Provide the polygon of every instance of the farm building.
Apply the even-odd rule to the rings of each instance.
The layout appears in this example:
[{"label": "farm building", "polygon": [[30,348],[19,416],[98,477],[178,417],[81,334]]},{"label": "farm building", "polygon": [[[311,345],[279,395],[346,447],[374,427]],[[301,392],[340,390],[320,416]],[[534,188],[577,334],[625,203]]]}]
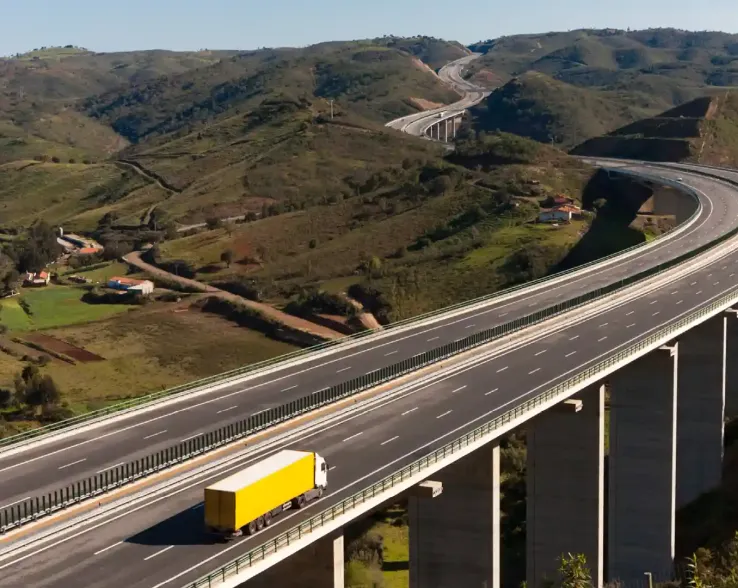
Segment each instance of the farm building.
[{"label": "farm building", "polygon": [[138,292],[144,295],[147,295],[152,293],[154,289],[154,283],[148,280],[140,280],[123,277],[111,277],[107,284],[109,288],[119,290],[131,292]]},{"label": "farm building", "polygon": [[41,271],[37,273],[27,272],[24,278],[24,285],[29,286],[44,286],[48,285],[50,280],[50,273],[45,271]]},{"label": "farm building", "polygon": [[561,205],[548,209],[544,209],[540,211],[538,219],[539,222],[568,222],[574,217],[579,217],[581,214],[581,210],[579,207],[571,205]]}]

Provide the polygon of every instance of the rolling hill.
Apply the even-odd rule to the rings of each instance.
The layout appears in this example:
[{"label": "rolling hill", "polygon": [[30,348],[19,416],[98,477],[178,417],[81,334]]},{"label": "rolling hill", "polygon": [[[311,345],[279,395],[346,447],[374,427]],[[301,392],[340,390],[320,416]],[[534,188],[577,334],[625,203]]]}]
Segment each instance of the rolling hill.
[{"label": "rolling hill", "polygon": [[565,148],[570,148],[589,138],[604,134],[618,127],[652,113],[652,109],[634,104],[635,100],[630,100],[621,93],[601,91],[577,87],[555,79],[543,73],[529,71],[514,78],[493,92],[485,102],[472,109],[472,124],[477,130],[489,131],[498,130],[528,137],[541,142],[550,142]]},{"label": "rolling hill", "polygon": [[738,86],[738,35],[718,32],[692,32],[673,29],[651,29],[635,31],[582,29],[574,31],[504,37],[480,42],[469,46],[472,50],[481,52],[485,55],[470,67],[469,72],[479,80],[498,80],[503,83],[528,71],[541,72],[561,81],[581,87],[640,95],[659,111],[708,93],[705,89]]},{"label": "rolling hill", "polygon": [[393,117],[417,111],[417,97],[438,102],[456,101],[458,95],[438,80],[433,68],[466,52],[460,45],[426,37],[406,38],[388,37],[366,41],[325,43],[301,49],[183,53],[157,51],[113,54],[99,54],[72,47],[40,50],[0,61],[0,208],[4,221],[30,222],[43,212],[50,222],[62,222],[79,230],[90,230],[108,212],[127,223],[136,223],[154,204],[184,223],[201,221],[210,215],[231,216],[281,201],[288,208],[341,197],[353,190],[351,177],[365,173],[370,175],[387,163],[422,153],[433,157],[435,146],[411,145],[384,129],[382,124]]}]

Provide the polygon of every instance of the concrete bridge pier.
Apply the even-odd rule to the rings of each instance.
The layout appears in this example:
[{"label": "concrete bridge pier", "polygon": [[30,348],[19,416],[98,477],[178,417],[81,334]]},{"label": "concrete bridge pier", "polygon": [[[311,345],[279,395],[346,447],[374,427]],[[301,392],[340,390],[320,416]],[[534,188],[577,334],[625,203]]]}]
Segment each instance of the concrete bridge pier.
[{"label": "concrete bridge pier", "polygon": [[526,578],[528,586],[538,588],[547,579],[554,580],[558,578],[559,557],[565,553],[584,554],[595,586],[603,585],[604,565],[604,478],[605,385],[597,384],[583,391],[574,398],[548,410],[534,419],[527,428],[527,515]]},{"label": "concrete bridge pier", "polygon": [[726,387],[725,410],[726,416],[731,417],[738,417],[738,309],[732,309],[726,312],[727,317],[726,330]]},{"label": "concrete bridge pier", "polygon": [[500,461],[498,445],[486,445],[433,475],[433,479],[443,483],[442,495],[432,499],[413,496],[409,497],[410,588],[457,588],[467,586],[477,588],[500,588],[500,491]]},{"label": "concrete bridge pier", "polygon": [[318,540],[239,586],[239,588],[303,588],[307,586],[311,588],[344,588],[344,537],[342,531],[337,531]]},{"label": "concrete bridge pier", "polygon": [[677,459],[676,482],[676,507],[680,508],[707,492],[719,486],[721,480],[723,455],[726,380],[726,346],[729,317],[722,313],[691,329],[679,338],[679,399],[677,413]]},{"label": "concrete bridge pier", "polygon": [[646,571],[654,572],[654,581],[668,580],[673,566],[675,534],[677,442],[677,402],[679,355],[679,345],[675,343],[652,352],[620,369],[611,376],[608,494],[608,530],[607,553],[608,579],[629,582],[641,582]]}]

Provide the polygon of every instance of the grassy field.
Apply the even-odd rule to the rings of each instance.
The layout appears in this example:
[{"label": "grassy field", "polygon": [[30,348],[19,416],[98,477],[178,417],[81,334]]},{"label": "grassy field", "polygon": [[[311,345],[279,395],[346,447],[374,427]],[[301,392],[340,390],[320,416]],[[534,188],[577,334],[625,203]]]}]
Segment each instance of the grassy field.
[{"label": "grassy field", "polygon": [[258,333],[234,325],[213,315],[187,309],[187,305],[156,303],[149,306],[93,323],[75,325],[44,332],[104,357],[105,361],[71,365],[55,362],[46,368],[65,393],[66,397],[76,409],[93,408],[127,398],[166,388],[293,351],[295,347],[269,339]]},{"label": "grassy field", "polygon": [[[93,269],[74,269],[68,268],[63,272],[65,276],[72,275],[78,275],[86,278],[90,280],[94,283],[101,282],[105,282],[114,276],[128,276],[129,265],[123,262],[114,261],[105,264],[101,267],[97,267]],[[130,277],[138,277],[140,274],[131,274]]]},{"label": "grassy field", "polygon": [[64,223],[64,227],[77,229],[93,229],[104,213],[113,211],[122,217],[132,214],[139,215],[152,203],[163,200],[167,194],[139,175],[111,164],[55,163],[42,163],[31,161],[20,161],[0,166],[0,209],[3,219],[12,219],[14,226],[28,225],[40,217],[50,223]]},{"label": "grassy field", "polygon": [[12,331],[24,331],[30,329],[32,324],[30,319],[20,305],[20,297],[16,297],[6,298],[0,301],[0,323]]},{"label": "grassy field", "polygon": [[[46,287],[35,289],[28,288],[23,290],[19,296],[0,301],[0,323],[6,325],[11,331],[22,331],[48,329],[72,324],[97,321],[113,315],[127,312],[130,307],[125,305],[88,304],[80,300],[85,291],[77,287],[72,287],[50,285]],[[26,313],[21,306],[21,302],[27,304],[30,312]]]}]

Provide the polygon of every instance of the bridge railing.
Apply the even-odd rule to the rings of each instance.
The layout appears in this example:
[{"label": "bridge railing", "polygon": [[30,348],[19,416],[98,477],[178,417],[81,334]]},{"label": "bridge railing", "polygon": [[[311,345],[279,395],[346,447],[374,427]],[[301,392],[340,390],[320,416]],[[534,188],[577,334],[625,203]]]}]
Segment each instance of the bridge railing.
[{"label": "bridge railing", "polygon": [[738,302],[738,294],[734,291],[646,337],[630,346],[591,366],[540,394],[528,400],[453,441],[380,480],[248,552],[209,574],[186,586],[186,588],[209,588],[291,545],[309,534],[377,497],[389,498],[393,488],[417,476],[434,465],[444,461],[460,451],[479,441],[494,438],[495,432],[535,411],[540,406],[556,400],[562,400],[569,396],[585,382],[590,382],[599,375],[604,375],[623,362],[656,348],[677,333],[709,316]]},{"label": "bridge railing", "polygon": [[199,435],[170,447],[127,463],[122,464],[43,495],[27,498],[0,511],[0,534],[136,481],[165,469],[184,462],[304,414],[337,402],[409,373],[501,338],[523,328],[534,325],[613,293],[646,278],[662,273],[738,234],[737,228],[712,243],[701,246],[680,256],[634,275],[498,326],[471,334],[464,338],[429,350],[377,370],[250,416],[244,419]]},{"label": "bridge railing", "polygon": [[[250,375],[256,376],[262,371],[282,363],[304,358],[316,352],[326,350],[351,341],[355,341],[379,333],[387,333],[394,329],[411,325],[451,312],[473,307],[480,304],[493,302],[498,299],[528,288],[556,280],[568,275],[587,270],[597,265],[646,247],[652,247],[679,228],[675,227],[666,232],[657,240],[641,243],[594,261],[497,292],[452,305],[441,309],[396,322],[379,329],[365,331],[289,353],[260,362],[163,390],[125,400],[121,402],[60,421],[0,439],[0,452],[9,446],[87,423],[148,404],[156,403],[178,395],[203,389],[213,385],[226,385],[231,382],[237,382]],[[696,199],[698,194],[686,186],[681,187]],[[686,222],[692,222],[700,212],[700,206]]]}]

